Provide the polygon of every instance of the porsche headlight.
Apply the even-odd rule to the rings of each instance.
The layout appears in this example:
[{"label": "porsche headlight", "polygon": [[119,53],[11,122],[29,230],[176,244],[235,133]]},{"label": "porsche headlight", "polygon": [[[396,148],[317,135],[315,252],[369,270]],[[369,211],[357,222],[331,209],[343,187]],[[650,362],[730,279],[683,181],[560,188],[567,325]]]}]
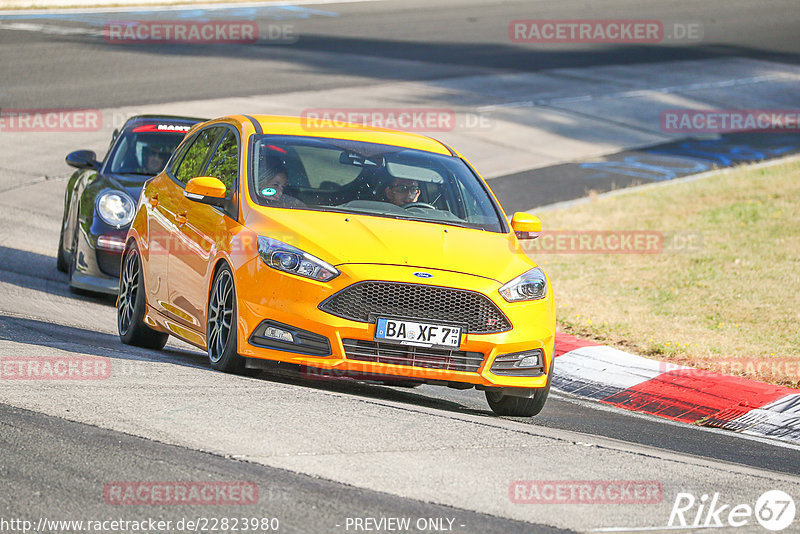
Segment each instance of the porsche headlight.
[{"label": "porsche headlight", "polygon": [[320,259],[297,248],[274,239],[259,235],[257,241],[259,257],[269,266],[278,270],[320,281],[328,281],[341,274],[336,268]]},{"label": "porsche headlight", "polygon": [[544,272],[541,268],[536,267],[517,277],[501,287],[499,291],[501,295],[506,301],[511,302],[537,300],[544,298],[547,293],[547,280]]},{"label": "porsche headlight", "polygon": [[126,194],[118,191],[108,191],[100,194],[97,199],[96,203],[97,207],[97,212],[101,219],[108,224],[117,228],[129,225],[134,217],[135,209],[135,204],[131,198]]}]

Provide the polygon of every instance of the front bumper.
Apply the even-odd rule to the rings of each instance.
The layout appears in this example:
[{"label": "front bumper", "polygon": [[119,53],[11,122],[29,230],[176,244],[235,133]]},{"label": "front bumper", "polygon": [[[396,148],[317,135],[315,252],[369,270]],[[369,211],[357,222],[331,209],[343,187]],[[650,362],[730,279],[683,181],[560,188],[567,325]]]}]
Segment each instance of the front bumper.
[{"label": "front bumper", "polygon": [[[508,303],[496,292],[502,284],[478,276],[428,269],[435,276],[427,285],[474,291],[486,296],[507,316],[513,328],[503,332],[480,334],[468,332],[463,335],[459,352],[446,357],[428,357],[423,349],[410,351],[424,353],[411,359],[422,361],[423,365],[411,364],[398,357],[404,346],[374,342],[375,324],[341,318],[319,309],[318,305],[333,294],[357,282],[372,280],[420,284],[420,279],[412,276],[419,268],[384,265],[339,265],[342,274],[329,283],[315,282],[275,271],[256,259],[243,266],[237,280],[240,327],[238,331],[239,353],[246,358],[286,362],[340,376],[387,377],[423,382],[472,385],[480,387],[539,388],[546,386],[548,373],[552,364],[555,327],[555,311],[550,287],[546,298],[530,302]],[[326,355],[303,353],[285,345],[279,350],[254,341],[256,330],[265,319],[326,338],[331,351]],[[540,348],[544,357],[544,371],[536,376],[517,376],[493,373],[491,369],[496,358],[507,354],[529,351]],[[384,350],[382,358],[378,354],[380,349]]]},{"label": "front bumper", "polygon": [[77,289],[94,292],[114,295],[118,294],[119,278],[119,271],[121,266],[122,256],[122,251],[104,250],[98,248],[97,241],[100,236],[106,236],[120,239],[123,244],[128,229],[110,229],[106,227],[101,229],[102,233],[94,233],[95,227],[93,226],[88,234],[81,227],[78,233],[77,246],[73,252],[76,256],[75,261],[75,268],[70,281],[70,286]]}]

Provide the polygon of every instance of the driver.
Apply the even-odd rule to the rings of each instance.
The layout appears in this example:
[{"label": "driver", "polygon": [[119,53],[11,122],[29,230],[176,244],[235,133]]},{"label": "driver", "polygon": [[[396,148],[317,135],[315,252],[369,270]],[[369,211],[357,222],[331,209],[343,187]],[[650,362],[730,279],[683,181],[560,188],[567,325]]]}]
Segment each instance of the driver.
[{"label": "driver", "polygon": [[171,154],[171,151],[162,146],[148,145],[143,148],[144,169],[146,173],[153,175],[159,174],[164,168]]},{"label": "driver", "polygon": [[387,201],[401,207],[407,204],[417,202],[420,195],[420,190],[419,183],[415,180],[400,178],[393,178],[391,182],[385,187],[384,194]]},{"label": "driver", "polygon": [[264,163],[264,167],[259,181],[261,188],[259,192],[261,197],[266,201],[266,206],[280,207],[301,208],[306,206],[303,202],[296,198],[283,193],[288,181],[288,172],[284,162],[274,158],[269,158]]}]

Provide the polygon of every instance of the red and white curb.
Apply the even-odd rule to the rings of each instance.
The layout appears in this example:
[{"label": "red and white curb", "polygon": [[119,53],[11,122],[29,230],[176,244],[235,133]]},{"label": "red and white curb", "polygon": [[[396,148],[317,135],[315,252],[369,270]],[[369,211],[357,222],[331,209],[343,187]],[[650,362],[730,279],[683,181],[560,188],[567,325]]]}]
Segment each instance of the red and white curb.
[{"label": "red and white curb", "polygon": [[701,426],[713,427],[800,444],[800,390],[648,359],[558,332],[555,343],[556,359],[552,385],[564,392],[593,399],[613,406]]}]

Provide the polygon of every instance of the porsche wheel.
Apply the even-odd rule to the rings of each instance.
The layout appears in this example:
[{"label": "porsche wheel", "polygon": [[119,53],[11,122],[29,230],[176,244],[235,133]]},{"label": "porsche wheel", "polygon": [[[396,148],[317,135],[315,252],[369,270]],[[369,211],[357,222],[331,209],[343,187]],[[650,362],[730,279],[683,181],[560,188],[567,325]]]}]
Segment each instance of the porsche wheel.
[{"label": "porsche wheel", "polygon": [[243,372],[245,368],[245,359],[238,354],[236,326],[237,311],[236,302],[236,295],[232,272],[229,266],[224,265],[216,273],[209,298],[207,326],[207,350],[210,363],[214,369],[226,372],[237,373]]},{"label": "porsche wheel", "polygon": [[168,339],[169,335],[155,330],[144,324],[145,308],[145,291],[139,254],[135,244],[126,251],[120,276],[119,293],[117,303],[117,323],[120,339],[125,344],[141,347],[159,349],[163,348]]}]

